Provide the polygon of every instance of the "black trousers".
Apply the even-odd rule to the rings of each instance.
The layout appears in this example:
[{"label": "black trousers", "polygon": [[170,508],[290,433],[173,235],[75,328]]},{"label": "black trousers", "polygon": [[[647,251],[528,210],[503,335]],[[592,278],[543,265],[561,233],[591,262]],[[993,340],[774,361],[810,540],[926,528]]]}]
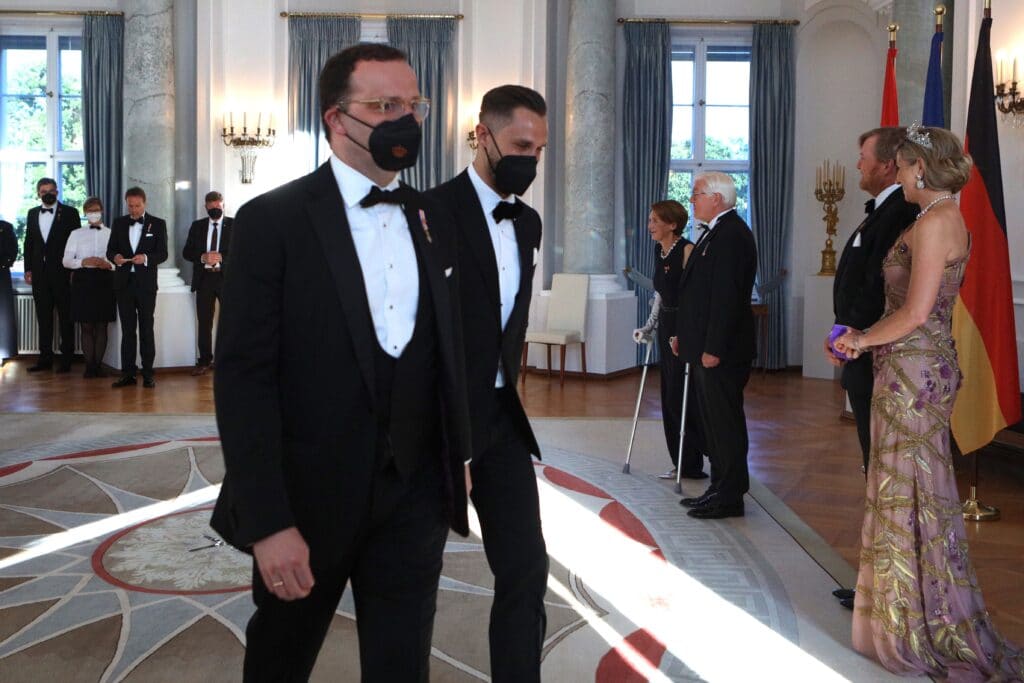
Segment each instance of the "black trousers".
[{"label": "black trousers", "polygon": [[711,465],[711,484],[709,490],[718,493],[725,505],[740,501],[749,488],[749,477],[747,459],[749,443],[743,403],[743,390],[749,378],[751,367],[750,362],[737,365],[722,365],[712,368],[704,368],[700,362],[691,363],[691,388],[695,393],[708,448],[708,455]]},{"label": "black trousers", "polygon": [[70,287],[66,277],[62,279],[51,277],[45,272],[33,273],[32,290],[38,325],[40,357],[41,362],[52,361],[54,354],[53,344],[54,332],[54,311],[58,315],[60,335],[60,350],[66,361],[70,361],[74,351],[74,324],[71,318],[70,305]]},{"label": "black trousers", "polygon": [[[659,364],[661,383],[661,402],[666,443],[673,466],[678,467],[679,440],[685,379],[683,362],[673,354],[668,340],[674,330],[669,329],[664,332],[658,327],[658,341],[661,360]],[[685,440],[683,445],[682,474],[692,476],[703,472],[703,453],[707,452],[703,431],[701,427],[691,375],[691,389],[687,407]]]},{"label": "black trousers", "polygon": [[473,483],[471,497],[480,521],[486,557],[495,579],[494,597],[490,617],[489,635],[491,676],[495,683],[540,681],[540,664],[546,628],[546,615],[544,605],[549,563],[541,526],[538,491],[532,458],[507,409],[514,387],[499,388],[490,430],[490,442],[486,450],[474,458],[471,468]]},{"label": "black trousers", "polygon": [[[257,609],[247,625],[244,681],[308,681],[344,590],[350,580],[356,610],[362,680],[369,682],[428,681],[430,652],[437,593],[448,526],[442,507],[442,481],[437,460],[413,474],[407,481],[400,478],[391,461],[375,473],[370,501],[354,543],[334,558],[313,562],[314,586],[308,597],[286,603],[267,591],[254,560],[253,577],[253,598]],[[311,548],[311,557],[323,557],[323,553]]]},{"label": "black trousers", "polygon": [[846,389],[854,416],[858,434],[858,438],[861,448],[865,474],[870,457],[871,441],[870,428],[871,402],[873,390],[873,370],[871,354],[866,354],[853,361],[849,362],[843,367],[842,378],[842,386]]},{"label": "black trousers", "polygon": [[121,345],[121,362],[123,375],[135,375],[137,369],[136,360],[137,343],[141,354],[143,376],[152,376],[155,355],[154,316],[157,291],[140,288],[138,280],[131,275],[125,286],[115,292],[122,334]]},{"label": "black trousers", "polygon": [[199,286],[195,293],[197,316],[197,331],[198,365],[209,365],[213,359],[212,335],[215,306],[220,304],[223,274],[213,271],[204,273]]}]

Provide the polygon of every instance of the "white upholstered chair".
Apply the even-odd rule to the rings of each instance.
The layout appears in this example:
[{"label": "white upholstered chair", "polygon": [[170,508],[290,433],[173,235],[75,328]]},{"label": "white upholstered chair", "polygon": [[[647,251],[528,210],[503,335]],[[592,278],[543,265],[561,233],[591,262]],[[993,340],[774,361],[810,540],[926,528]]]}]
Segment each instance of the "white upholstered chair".
[{"label": "white upholstered chair", "polygon": [[521,374],[522,381],[525,385],[526,366],[529,343],[545,344],[547,351],[547,367],[549,375],[551,371],[551,346],[555,345],[560,346],[560,385],[564,386],[566,345],[579,343],[581,351],[581,366],[584,379],[586,379],[586,363],[585,336],[589,283],[589,274],[554,274],[548,305],[546,326],[544,330],[527,330],[523,351]]}]

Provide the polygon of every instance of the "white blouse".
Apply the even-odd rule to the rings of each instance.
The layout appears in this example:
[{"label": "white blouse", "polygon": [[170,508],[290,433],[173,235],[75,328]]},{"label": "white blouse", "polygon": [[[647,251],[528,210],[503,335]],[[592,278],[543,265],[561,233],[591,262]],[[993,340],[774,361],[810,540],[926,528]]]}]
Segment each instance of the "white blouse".
[{"label": "white blouse", "polygon": [[101,225],[100,229],[94,229],[90,226],[81,227],[72,231],[68,237],[62,262],[64,267],[68,269],[83,269],[82,260],[89,257],[99,257],[106,260],[106,252],[111,233],[110,229]]}]

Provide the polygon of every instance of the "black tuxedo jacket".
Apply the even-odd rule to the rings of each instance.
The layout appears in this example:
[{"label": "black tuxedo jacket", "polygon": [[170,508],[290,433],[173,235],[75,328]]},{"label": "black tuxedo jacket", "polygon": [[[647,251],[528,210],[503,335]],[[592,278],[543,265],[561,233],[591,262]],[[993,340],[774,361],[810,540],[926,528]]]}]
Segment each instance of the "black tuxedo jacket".
[{"label": "black tuxedo jacket", "polygon": [[59,202],[55,205],[54,218],[47,240],[44,244],[39,224],[40,207],[34,207],[28,211],[24,248],[24,269],[35,277],[45,275],[48,279],[67,281],[69,272],[62,264],[66,243],[71,231],[81,227],[80,215],[75,208]]},{"label": "black tuxedo jacket", "polygon": [[[899,236],[916,218],[918,207],[905,201],[902,188],[898,188],[868,216],[848,240],[839,260],[834,281],[833,294],[835,322],[861,330],[868,328],[880,319],[884,311],[884,283],[882,261]],[[865,354],[843,366],[842,385],[855,392],[870,393],[872,389],[871,354]],[[861,245],[853,246],[859,233]]]},{"label": "black tuxedo jacket", "polygon": [[[191,291],[196,291],[201,286],[203,278],[207,271],[201,260],[202,255],[207,252],[209,228],[211,221],[209,217],[195,221],[191,224],[183,251],[183,258],[193,264]],[[233,222],[234,218],[225,216],[220,220],[219,251],[222,257],[221,270],[222,272],[227,266]]]},{"label": "black tuxedo jacket", "polygon": [[460,273],[460,300],[469,399],[472,410],[473,457],[480,455],[487,446],[495,398],[495,379],[500,361],[505,383],[514,397],[512,417],[530,453],[540,458],[540,450],[515,389],[531,303],[535,258],[540,246],[542,228],[539,213],[524,203],[522,214],[514,223],[520,263],[520,281],[513,308],[504,330],[501,325],[500,294],[496,259],[485,215],[468,173],[465,169],[461,174],[427,193],[451,213],[458,230],[458,262]]},{"label": "black tuxedo jacket", "polygon": [[[119,254],[126,259],[130,259],[133,255],[143,254],[147,256],[147,265],[135,265],[135,274],[139,288],[149,291],[158,291],[158,266],[168,259],[167,232],[166,221],[148,214],[144,214],[143,229],[136,251],[132,249],[130,238],[130,227],[133,222],[130,216],[126,215],[115,219],[112,226],[106,254],[107,259],[113,263],[115,254]],[[115,268],[114,290],[122,289],[127,286],[132,267],[132,263],[125,263]]]},{"label": "black tuxedo jacket", "polygon": [[719,357],[722,365],[749,364],[755,356],[756,348],[754,321],[751,306],[751,297],[757,266],[757,253],[752,233],[743,219],[733,210],[721,217],[710,233],[696,245],[680,278],[676,333],[679,343],[681,360],[693,364],[700,363],[703,352]]},{"label": "black tuxedo jacket", "polygon": [[[356,249],[348,226],[344,203],[329,162],[316,171],[254,199],[238,209],[230,270],[226,270],[216,348],[215,402],[226,472],[211,524],[231,544],[242,549],[275,532],[296,525],[317,561],[350,547],[371,493],[378,428],[375,413],[375,334]],[[429,284],[419,295],[432,297],[437,327],[439,399],[443,418],[441,448],[422,456],[439,458],[445,475],[445,502],[452,528],[465,536],[468,530],[463,463],[470,458],[469,418],[457,323],[452,306],[457,290],[456,244],[449,216],[423,197],[422,218],[416,207],[406,207],[405,214]]]}]

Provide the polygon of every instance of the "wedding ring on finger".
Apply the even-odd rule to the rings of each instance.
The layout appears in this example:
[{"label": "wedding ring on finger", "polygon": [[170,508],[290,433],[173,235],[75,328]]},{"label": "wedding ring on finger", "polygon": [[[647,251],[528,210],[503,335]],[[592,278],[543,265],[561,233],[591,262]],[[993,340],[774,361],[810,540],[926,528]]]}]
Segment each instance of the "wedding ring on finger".
[{"label": "wedding ring on finger", "polygon": [[278,581],[275,581],[271,584],[273,588],[277,588],[283,586],[284,582],[280,580],[276,580]]}]

